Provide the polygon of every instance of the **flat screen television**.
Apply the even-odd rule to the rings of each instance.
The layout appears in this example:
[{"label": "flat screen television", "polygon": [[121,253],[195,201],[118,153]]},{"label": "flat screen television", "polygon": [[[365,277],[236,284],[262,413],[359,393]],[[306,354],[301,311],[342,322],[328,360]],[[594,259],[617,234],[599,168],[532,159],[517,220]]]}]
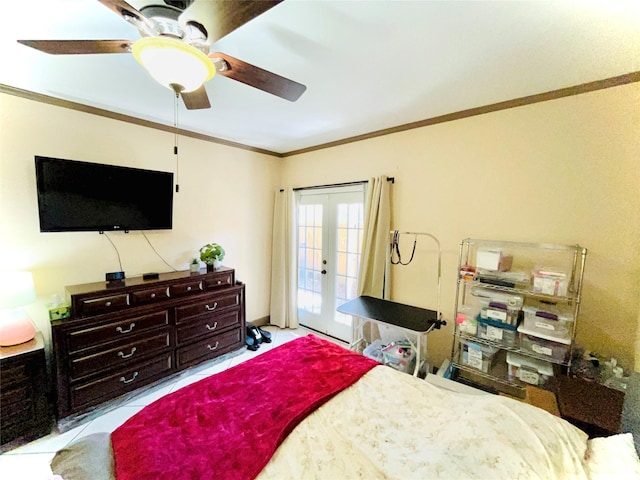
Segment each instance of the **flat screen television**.
[{"label": "flat screen television", "polygon": [[172,228],[173,194],[173,173],[38,156],[35,156],[36,177],[40,226],[41,232],[158,230]]}]

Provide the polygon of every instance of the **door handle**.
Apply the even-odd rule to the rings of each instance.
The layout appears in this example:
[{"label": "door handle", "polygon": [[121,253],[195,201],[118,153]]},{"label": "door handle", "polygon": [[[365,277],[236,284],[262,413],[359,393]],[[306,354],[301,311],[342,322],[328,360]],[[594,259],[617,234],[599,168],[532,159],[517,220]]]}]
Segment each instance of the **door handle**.
[{"label": "door handle", "polygon": [[325,275],[327,273],[326,269],[323,269],[321,272],[321,274]]}]

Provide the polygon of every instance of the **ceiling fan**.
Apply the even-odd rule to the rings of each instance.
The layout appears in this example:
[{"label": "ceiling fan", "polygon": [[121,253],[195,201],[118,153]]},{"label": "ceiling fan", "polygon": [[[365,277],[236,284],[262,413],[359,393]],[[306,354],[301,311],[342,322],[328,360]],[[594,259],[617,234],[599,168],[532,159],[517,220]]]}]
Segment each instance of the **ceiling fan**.
[{"label": "ceiling fan", "polygon": [[211,107],[204,85],[216,73],[287,100],[295,101],[306,91],[306,86],[223,53],[209,51],[212,44],[239,27],[277,5],[283,0],[137,0],[143,6],[138,10],[124,0],[97,0],[137,28],[142,38],[134,40],[17,40],[22,44],[50,54],[96,54],[133,53],[135,57],[157,81],[181,96],[187,109],[203,109]]}]

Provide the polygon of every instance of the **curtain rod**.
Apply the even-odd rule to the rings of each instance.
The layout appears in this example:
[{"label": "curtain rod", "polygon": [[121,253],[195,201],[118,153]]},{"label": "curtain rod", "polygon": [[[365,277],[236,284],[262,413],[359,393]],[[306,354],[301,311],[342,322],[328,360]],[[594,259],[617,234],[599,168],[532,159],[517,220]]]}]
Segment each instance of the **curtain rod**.
[{"label": "curtain rod", "polygon": [[[314,186],[293,188],[293,191],[307,190],[327,188],[348,186],[357,185],[368,183],[368,180],[363,180],[361,181],[357,181],[341,183],[330,184]],[[395,181],[394,177],[390,177],[386,179],[393,184]],[[280,189],[281,193],[285,189]]]}]

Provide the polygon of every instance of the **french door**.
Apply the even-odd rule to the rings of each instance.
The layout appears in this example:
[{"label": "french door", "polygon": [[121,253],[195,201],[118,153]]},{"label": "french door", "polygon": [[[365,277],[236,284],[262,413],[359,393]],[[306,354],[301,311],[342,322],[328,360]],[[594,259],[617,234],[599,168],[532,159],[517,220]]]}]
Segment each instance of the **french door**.
[{"label": "french door", "polygon": [[351,316],[345,315],[336,311],[337,307],[349,300],[356,297],[363,229],[364,185],[325,189],[298,190],[297,214],[298,320],[301,325],[350,343],[352,334]]}]

